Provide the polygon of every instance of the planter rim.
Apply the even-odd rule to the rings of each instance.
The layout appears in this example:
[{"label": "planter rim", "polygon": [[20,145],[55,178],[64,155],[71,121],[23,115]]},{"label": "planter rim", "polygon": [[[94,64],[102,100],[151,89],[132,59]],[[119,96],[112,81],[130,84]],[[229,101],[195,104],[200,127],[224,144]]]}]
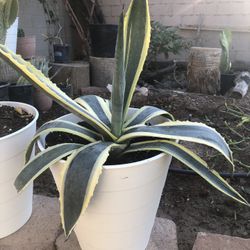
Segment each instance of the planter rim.
[{"label": "planter rim", "polygon": [[9,88],[14,88],[23,87],[27,87],[25,86],[30,87],[34,85],[30,84],[23,84],[17,85],[17,83],[10,83]]},{"label": "planter rim", "polygon": [[[109,165],[103,165],[103,168],[106,169],[114,170],[116,169],[129,168],[137,166],[144,165],[147,161],[147,163],[150,162],[154,161],[160,158],[168,155],[164,153],[159,153],[157,155],[143,160],[130,163],[123,164]],[[38,147],[41,151],[45,150],[44,146],[42,144],[41,140],[39,139],[37,143]],[[62,119],[62,118],[70,115],[74,115],[71,113],[62,116],[56,119]],[[64,163],[65,161],[66,160],[61,160],[58,162]]]},{"label": "planter rim", "polygon": [[3,81],[1,82],[0,83],[0,88],[4,88],[5,87],[10,86],[10,83],[8,83]]},{"label": "planter rim", "polygon": [[26,36],[18,37],[18,39],[24,39],[22,40],[27,39],[33,39],[37,37],[34,35],[24,35]]},{"label": "planter rim", "polygon": [[37,120],[39,116],[39,114],[36,108],[31,105],[25,103],[10,101],[0,101],[0,106],[9,106],[14,107],[19,106],[23,108],[24,109],[26,108],[32,110],[32,115],[33,113],[34,118],[31,122],[24,127],[15,132],[5,136],[1,137],[0,138],[0,142],[11,138],[17,135],[22,133],[25,130],[30,128]]}]

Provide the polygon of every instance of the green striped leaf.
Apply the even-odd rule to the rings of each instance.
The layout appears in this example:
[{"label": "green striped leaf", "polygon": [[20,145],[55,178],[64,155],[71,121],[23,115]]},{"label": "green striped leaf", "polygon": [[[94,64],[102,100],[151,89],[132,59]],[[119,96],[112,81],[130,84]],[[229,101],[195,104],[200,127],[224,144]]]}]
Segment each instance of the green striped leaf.
[{"label": "green striped leaf", "polygon": [[67,144],[62,144],[47,148],[47,149],[40,153],[27,163],[17,177],[14,184],[17,190],[20,191],[23,189],[42,173],[55,163],[67,156],[77,149],[78,149],[83,146],[82,145],[73,143],[65,143]]},{"label": "green striped leaf", "polygon": [[161,124],[157,126],[146,126],[142,125],[126,130],[123,136],[118,139],[118,143],[133,139],[134,138],[140,138],[147,137],[165,139],[180,140],[193,142],[203,144],[212,147],[224,155],[229,161],[233,166],[232,153],[228,145],[224,139],[216,130],[201,123],[189,122],[183,122],[177,121],[175,122],[168,122]]},{"label": "green striped leaf", "polygon": [[124,118],[124,104],[125,84],[126,86],[125,77],[125,50],[124,35],[125,37],[124,30],[124,19],[123,12],[120,18],[120,21],[118,31],[117,43],[116,47],[116,51],[115,55],[116,65],[112,87],[111,102],[112,100],[112,133],[116,135],[118,137],[121,135],[123,126]]},{"label": "green striped leaf", "polygon": [[30,63],[22,59],[22,58],[6,48],[4,45],[0,45],[0,57],[9,64],[15,69],[26,79],[36,87],[40,89],[62,106],[68,110],[72,113],[84,120],[100,132],[107,138],[114,140],[117,138],[111,133],[109,128],[103,123],[92,115],[85,109],[78,104],[69,97],[62,91],[53,83],[46,77],[42,73],[42,72],[37,69]]},{"label": "green striped leaf", "polygon": [[17,0],[10,0],[4,1],[2,0],[1,3],[1,5],[4,5],[4,10],[1,12],[3,23],[1,23],[1,25],[5,26],[1,28],[3,29],[7,29],[15,22],[17,15],[18,17],[19,7],[19,1]]},{"label": "green striped leaf", "polygon": [[126,117],[137,83],[145,62],[150,42],[150,36],[151,30],[148,0],[132,0],[124,19],[125,49],[126,47],[125,57],[126,83],[124,101],[124,117]]},{"label": "green striped leaf", "polygon": [[160,151],[165,153],[171,155],[183,163],[188,167],[194,171],[203,178],[210,184],[223,193],[237,201],[245,205],[250,206],[248,202],[234,189],[214,170],[210,170],[205,162],[198,156],[188,149],[183,146],[176,143],[164,140],[157,141],[150,141],[131,144],[130,148],[127,149],[126,153],[141,151],[149,150]]},{"label": "green striped leaf", "polygon": [[83,107],[87,109],[93,116],[97,118],[108,127],[110,128],[111,126],[111,113],[109,107],[109,102],[106,100],[98,96],[92,95],[88,95],[86,96],[82,96],[75,99],[75,101]]},{"label": "green striped leaf", "polygon": [[110,150],[112,146],[112,143],[102,142],[96,142],[88,145],[80,149],[69,157],[66,163],[66,172],[64,176],[62,189],[61,192],[62,195],[60,200],[61,206],[61,215],[63,227],[66,235],[68,237],[73,229],[79,217],[86,209],[94,193],[95,188],[98,182],[100,176],[102,172],[103,165],[108,157]]},{"label": "green striped leaf", "polygon": [[46,123],[39,128],[29,144],[26,151],[25,160],[26,164],[29,161],[32,153],[33,148],[36,142],[41,136],[46,135],[53,132],[59,132],[68,133],[79,137],[90,142],[93,142],[98,141],[103,139],[101,135],[91,130],[84,127],[68,121],[59,120],[55,120]]},{"label": "green striped leaf", "polygon": [[162,116],[168,118],[166,119],[174,120],[174,118],[171,114],[166,111],[155,107],[149,106],[144,106],[144,107],[135,112],[135,114],[127,121],[126,122],[124,126],[125,128],[127,127],[131,127],[140,124],[144,124],[150,120],[157,117]]}]

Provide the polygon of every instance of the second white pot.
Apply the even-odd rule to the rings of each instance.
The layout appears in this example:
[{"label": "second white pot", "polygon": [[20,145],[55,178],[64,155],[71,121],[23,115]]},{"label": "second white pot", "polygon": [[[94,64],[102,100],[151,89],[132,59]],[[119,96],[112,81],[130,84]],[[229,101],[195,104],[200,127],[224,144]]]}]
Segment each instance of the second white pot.
[{"label": "second white pot", "polygon": [[[144,250],[148,243],[163,189],[167,175],[171,157],[163,154],[160,154],[149,159],[129,164],[106,166],[103,167],[103,171],[95,191],[94,195],[86,212],[80,218],[75,229],[75,232],[82,249],[87,250]],[[64,161],[60,161],[51,168],[52,173],[60,193],[62,178],[64,174]],[[80,120],[75,116],[71,114],[65,116],[59,119],[71,121],[76,123]],[[40,142],[40,148],[43,149],[44,143],[44,137]]]},{"label": "second white pot", "polygon": [[29,185],[23,192],[17,193],[14,184],[15,179],[23,167],[24,166],[25,150],[35,133],[36,129],[36,122],[38,118],[38,113],[36,109],[30,105],[16,102],[0,102],[0,106],[4,105],[21,108],[34,116],[34,119],[27,125],[14,133],[0,138],[0,239],[13,233],[25,224],[30,217],[32,212],[32,204],[33,184]]}]

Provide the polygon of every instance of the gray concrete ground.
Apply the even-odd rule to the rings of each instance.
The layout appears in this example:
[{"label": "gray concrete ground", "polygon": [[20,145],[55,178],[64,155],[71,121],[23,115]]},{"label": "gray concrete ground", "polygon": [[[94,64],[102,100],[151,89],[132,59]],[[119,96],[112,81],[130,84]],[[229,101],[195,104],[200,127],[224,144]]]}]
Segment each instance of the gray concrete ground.
[{"label": "gray concrete ground", "polygon": [[[59,202],[57,198],[51,198],[44,196],[34,195],[33,210],[32,218],[19,230],[15,233],[3,239],[0,239],[0,250],[81,250],[74,232],[66,242],[65,240],[61,226],[59,212]],[[146,250],[177,250],[176,226],[172,221],[160,218],[156,218],[149,245]]]}]

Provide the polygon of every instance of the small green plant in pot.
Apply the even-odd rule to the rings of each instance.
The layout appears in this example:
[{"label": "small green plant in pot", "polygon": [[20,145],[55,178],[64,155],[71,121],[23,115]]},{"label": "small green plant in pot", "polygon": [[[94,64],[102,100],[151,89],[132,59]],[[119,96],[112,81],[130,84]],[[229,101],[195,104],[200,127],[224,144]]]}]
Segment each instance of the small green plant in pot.
[{"label": "small green plant in pot", "polygon": [[220,66],[221,76],[221,89],[220,91],[222,95],[226,94],[229,89],[233,87],[234,87],[235,83],[234,82],[236,75],[236,74],[231,71],[231,66],[230,53],[230,49],[232,42],[232,32],[228,29],[224,29],[220,34],[220,44],[222,49],[221,62]]},{"label": "small green plant in pot", "polygon": [[[72,100],[38,70],[2,45],[0,49],[0,56],[18,70],[27,79],[50,96],[73,114],[58,120],[51,121],[40,127],[27,149],[25,166],[15,181],[16,188],[20,191],[25,188],[28,184],[48,168],[52,169],[60,194],[61,217],[64,230],[67,238],[74,228],[80,244],[84,249],[101,249],[105,250],[126,249],[145,249],[148,242],[170,162],[172,156],[178,159],[189,167],[220,191],[242,204],[249,205],[247,201],[213,170],[209,169],[206,163],[191,151],[176,142],[182,140],[208,145],[220,152],[232,164],[232,154],[225,140],[213,129],[201,123],[175,121],[171,114],[158,108],[147,106],[137,110],[130,109],[130,103],[146,58],[150,40],[150,22],[149,9],[147,0],[132,1],[125,16],[121,15],[119,26],[116,53],[116,69],[113,80],[111,101],[103,99],[97,96],[85,96]],[[46,148],[35,157],[30,159],[32,149],[38,139],[52,132],[59,132],[73,135],[84,140],[80,143],[66,142]],[[119,163],[124,155],[128,157],[132,152],[156,151],[161,154],[141,161],[124,164],[116,164],[109,166],[104,163],[109,159]],[[77,124],[78,121],[84,121],[83,125]]]},{"label": "small green plant in pot", "polygon": [[153,64],[157,61],[157,57],[161,55],[162,54],[164,55],[165,59],[168,59],[171,53],[175,55],[179,54],[181,51],[190,47],[189,43],[182,37],[178,34],[178,29],[174,27],[167,27],[156,21],[152,21],[151,23],[152,27],[151,38],[150,44],[146,61],[146,67],[150,67],[150,66],[154,68],[152,64]]}]

